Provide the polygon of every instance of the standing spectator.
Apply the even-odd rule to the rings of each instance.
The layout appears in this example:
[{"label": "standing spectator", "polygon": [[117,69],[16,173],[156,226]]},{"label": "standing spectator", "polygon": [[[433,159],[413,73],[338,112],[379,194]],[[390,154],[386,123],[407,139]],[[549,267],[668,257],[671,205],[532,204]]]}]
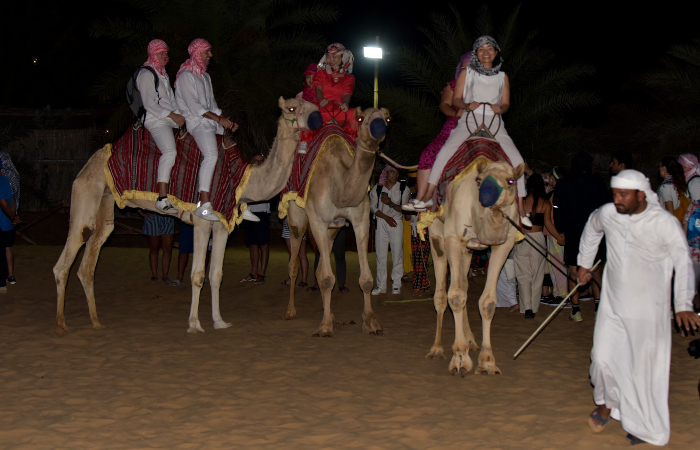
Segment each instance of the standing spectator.
[{"label": "standing spectator", "polygon": [[692,270],[685,237],[677,221],[663,211],[644,174],[633,170],[624,170],[611,179],[614,203],[609,203],[596,210],[589,218],[581,238],[578,277],[580,283],[587,283],[591,278],[590,269],[595,261],[601,239],[605,234],[610,255],[605,271],[600,308],[595,325],[589,378],[594,387],[593,399],[597,407],[589,416],[589,425],[594,432],[601,432],[611,417],[620,421],[632,445],[647,442],[654,445],[666,445],[670,436],[670,420],[668,403],[671,354],[671,317],[669,305],[672,291],[677,324],[687,330],[698,330],[700,319],[692,310]]},{"label": "standing spectator", "polygon": [[[20,192],[20,177],[18,172],[12,162],[10,155],[6,152],[0,152],[0,171],[8,180],[11,186],[13,196],[16,206],[14,213],[19,214]],[[12,248],[14,242],[14,238],[10,241],[8,241],[6,249],[7,269],[8,273],[7,278],[7,283],[12,284],[16,284],[16,279],[14,275],[14,254]]]},{"label": "standing spectator", "polygon": [[[336,284],[340,293],[346,293],[350,291],[345,285],[347,270],[345,254],[346,252],[346,235],[349,224],[346,220],[346,225],[340,229],[333,242],[331,252],[333,254],[336,265]],[[314,275],[316,274],[320,259],[320,252],[316,249],[314,261]],[[307,288],[307,291],[313,292],[319,290],[318,280],[316,280],[315,284]]]},{"label": "standing spectator", "polygon": [[[377,264],[376,288],[372,290],[372,295],[378,295],[386,292],[387,280],[387,261],[389,248],[391,249],[393,265],[391,274],[393,285],[392,294],[401,294],[401,279],[403,275],[403,229],[401,204],[407,204],[409,197],[409,192],[406,188],[402,193],[398,181],[399,172],[397,168],[387,163],[377,183],[370,191],[370,209],[376,219],[376,230],[375,241]],[[381,187],[379,195],[377,187]]]},{"label": "standing spectator", "polygon": [[144,224],[142,234],[147,237],[149,244],[149,260],[150,268],[152,273],[151,282],[158,282],[158,258],[160,249],[162,246],[162,257],[161,261],[162,277],[162,281],[168,284],[172,283],[168,276],[171,261],[172,251],[174,240],[174,218],[139,210],[139,214],[144,217]]},{"label": "standing spectator", "polygon": [[[193,252],[193,239],[194,227],[181,222],[179,230],[179,239],[177,277],[171,284],[173,286],[180,286],[183,284],[185,271],[189,261],[189,257]],[[209,266],[212,247],[212,237],[210,233],[205,262],[205,277],[204,281],[206,282],[206,276]]]},{"label": "standing spectator", "polygon": [[[266,281],[266,271],[269,259],[270,207],[270,202],[263,201],[263,202],[248,203],[248,210],[259,220],[255,221],[247,221],[243,222],[243,229],[245,237],[245,243],[249,248],[251,264],[251,270],[248,276],[242,279],[241,282],[247,282],[251,281],[257,284],[264,284]],[[258,154],[251,159],[251,164],[260,165],[264,162],[264,155]]]},{"label": "standing spectator", "polygon": [[612,155],[610,165],[610,172],[612,176],[617,175],[620,171],[628,169],[633,169],[633,158],[632,154],[626,151],[617,151]]},{"label": "standing spectator", "polygon": [[511,251],[499,275],[496,291],[497,291],[497,307],[501,307],[508,308],[508,312],[514,312],[519,310],[518,300],[516,294],[516,282],[514,262],[514,250]]},{"label": "standing spectator", "polygon": [[520,312],[525,314],[525,319],[534,319],[539,307],[544,276],[545,260],[541,250],[545,247],[545,238],[542,231],[545,226],[560,244],[564,243],[562,237],[554,226],[551,220],[551,204],[547,198],[542,177],[534,172],[526,182],[527,195],[522,202],[525,210],[530,216],[532,224],[529,230],[524,230],[527,238],[516,244],[514,250],[514,258],[515,270],[519,291]]},{"label": "standing spectator", "polygon": [[[558,305],[561,301],[568,293],[568,286],[567,282],[568,268],[564,263],[564,246],[560,245],[549,231],[545,227],[544,233],[547,238],[547,248],[551,256],[547,261],[547,267],[551,281],[551,294],[547,298],[543,297],[543,303]],[[545,189],[549,196],[549,200],[553,205],[553,199],[555,194],[558,181],[566,175],[566,170],[555,166],[545,179]],[[552,208],[551,220],[554,224],[554,208]]]},{"label": "standing spectator", "polygon": [[700,202],[700,164],[696,156],[692,154],[682,154],[679,158],[679,164],[683,167],[685,179],[687,184],[687,189],[691,202]]},{"label": "standing spectator", "polygon": [[[9,180],[4,175],[0,174],[0,293],[7,293],[7,280],[8,276],[7,261],[5,257],[5,249],[12,246],[15,236],[14,226],[20,222],[19,216],[15,214],[16,209],[16,205]],[[0,160],[0,170],[2,167],[2,160]]]},{"label": "standing spectator", "polygon": [[659,168],[659,173],[663,179],[662,183],[659,187],[657,193],[659,197],[662,207],[676,216],[678,220],[682,223],[687,207],[690,203],[687,196],[687,185],[683,168],[673,156],[667,156],[662,159]]},{"label": "standing spectator", "polygon": [[410,219],[411,235],[411,250],[413,270],[413,290],[420,298],[430,287],[430,281],[428,269],[428,263],[431,251],[430,249],[429,236],[425,235],[425,240],[422,241],[417,231],[417,215],[413,214]]},{"label": "standing spectator", "polygon": [[[564,263],[569,266],[569,273],[576,273],[578,264],[577,259],[581,235],[591,213],[599,207],[608,202],[610,197],[607,185],[602,179],[593,173],[592,156],[584,152],[580,152],[573,156],[569,176],[558,181],[553,199],[554,215],[554,221],[556,228],[564,237],[566,241],[564,248]],[[571,295],[572,309],[570,320],[578,322],[583,320],[580,310],[580,300],[578,290]],[[593,286],[595,300],[600,298],[600,283],[602,271],[602,266],[595,271],[593,278],[595,282]],[[603,258],[605,253],[604,245],[600,246],[599,259]],[[569,290],[574,289],[575,283],[570,277],[569,282]]]},{"label": "standing spectator", "polygon": [[[299,264],[301,271],[301,282],[296,286],[301,287],[307,287],[308,267],[308,258],[306,252],[306,246],[307,238],[306,240],[306,233],[302,238],[300,246],[298,258],[300,263]],[[287,250],[291,261],[291,240],[287,217],[283,222],[282,234],[281,235],[285,242]],[[291,284],[291,280],[288,278],[280,284],[287,285]]]}]

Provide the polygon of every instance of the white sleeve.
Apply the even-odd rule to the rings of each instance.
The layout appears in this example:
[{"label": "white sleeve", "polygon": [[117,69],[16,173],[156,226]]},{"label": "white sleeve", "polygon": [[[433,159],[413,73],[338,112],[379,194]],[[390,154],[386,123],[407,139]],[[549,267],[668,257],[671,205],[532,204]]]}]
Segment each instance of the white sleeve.
[{"label": "white sleeve", "polygon": [[[158,119],[162,119],[168,116],[172,112],[160,106],[158,95],[155,88],[155,77],[149,70],[144,69],[139,71],[136,82],[141,98],[144,107],[147,112]],[[160,83],[159,84],[159,88],[161,88]]]},{"label": "white sleeve", "polygon": [[208,74],[204,74],[207,78],[207,82],[209,83],[212,97],[211,99],[211,103],[212,107],[211,112],[215,113],[215,114],[220,116],[222,114],[222,110],[217,105],[213,91],[213,86],[211,82],[211,79]]},{"label": "white sleeve", "polygon": [[686,236],[678,221],[675,217],[667,217],[665,229],[662,235],[669,253],[673,261],[674,269],[674,304],[676,312],[687,311],[693,311],[693,299],[695,295],[695,277]]},{"label": "white sleeve", "polygon": [[692,201],[700,201],[700,177],[698,177],[691,179],[691,180],[688,184],[688,190]]},{"label": "white sleeve", "polygon": [[579,266],[590,269],[593,266],[595,257],[597,253],[600,242],[604,234],[602,223],[602,218],[605,206],[595,210],[589,217],[580,240],[579,251],[577,262]]},{"label": "white sleeve", "polygon": [[180,109],[187,109],[192,116],[201,117],[209,110],[203,106],[198,97],[194,78],[194,74],[188,71],[183,71],[177,81],[177,91],[184,104],[178,104]]},{"label": "white sleeve", "polygon": [[371,189],[369,194],[370,208],[371,213],[376,215],[377,209],[378,199],[377,195],[376,190],[377,185],[373,185]]},{"label": "white sleeve", "polygon": [[410,199],[410,190],[407,186],[402,193],[401,201],[400,205],[404,205],[407,204]]}]

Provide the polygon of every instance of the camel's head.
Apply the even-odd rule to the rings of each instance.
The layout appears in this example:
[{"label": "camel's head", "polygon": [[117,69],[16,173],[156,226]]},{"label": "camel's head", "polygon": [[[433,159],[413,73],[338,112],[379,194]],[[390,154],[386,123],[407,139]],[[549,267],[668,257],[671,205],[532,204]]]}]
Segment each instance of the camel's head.
[{"label": "camel's head", "polygon": [[355,116],[359,124],[358,137],[358,145],[360,141],[365,144],[371,149],[376,148],[378,151],[378,144],[385,139],[387,130],[387,124],[391,119],[388,109],[384,108],[379,109],[371,108],[364,110],[358,107],[355,110]]},{"label": "camel's head", "polygon": [[476,181],[479,192],[479,201],[482,206],[486,208],[506,206],[512,204],[515,199],[516,193],[516,181],[523,173],[525,165],[521,164],[514,169],[510,164],[502,161],[488,164],[480,162],[477,167],[477,174]]},{"label": "camel's head", "polygon": [[281,119],[284,119],[284,124],[288,128],[299,130],[309,129],[310,130],[318,130],[323,124],[323,119],[317,107],[313,103],[307,102],[302,99],[291,98],[286,100],[280,96],[278,103],[282,113]]}]

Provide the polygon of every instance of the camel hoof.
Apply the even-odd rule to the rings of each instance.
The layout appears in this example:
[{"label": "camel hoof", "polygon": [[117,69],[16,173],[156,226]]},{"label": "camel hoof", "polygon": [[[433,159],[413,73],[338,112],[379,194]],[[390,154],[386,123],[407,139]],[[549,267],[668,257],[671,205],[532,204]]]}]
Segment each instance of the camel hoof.
[{"label": "camel hoof", "polygon": [[451,369],[451,372],[453,376],[457,375],[458,371],[459,372],[457,368],[456,367]]},{"label": "camel hoof", "polygon": [[204,330],[198,320],[194,323],[190,325],[187,331],[188,333],[195,334],[198,332],[204,333]]},{"label": "camel hoof", "polygon": [[383,335],[383,329],[374,318],[369,319],[371,320],[363,319],[362,330],[365,334],[374,335]]},{"label": "camel hoof", "polygon": [[459,371],[461,377],[464,378],[468,373],[468,372],[463,366]]},{"label": "camel hoof", "polygon": [[217,329],[222,329],[227,328],[232,326],[232,323],[230,323],[222,321],[215,321],[214,324],[214,328]]},{"label": "camel hoof", "polygon": [[333,337],[333,333],[332,329],[331,331],[319,329],[320,330],[318,330],[312,334],[312,337]]},{"label": "camel hoof", "polygon": [[502,374],[502,373],[498,367],[494,365],[488,365],[484,366],[480,366],[476,369],[475,373],[478,374],[487,374],[491,375],[498,374]]},{"label": "camel hoof", "polygon": [[472,351],[478,351],[480,348],[478,344],[474,341],[472,341],[468,343],[468,348]]},{"label": "camel hoof", "polygon": [[93,326],[94,329],[97,330],[109,328],[106,326],[104,326],[99,323],[94,323]]},{"label": "camel hoof", "polygon": [[426,356],[426,359],[446,359],[443,348],[440,346],[436,347],[434,346]]},{"label": "camel hoof", "polygon": [[283,318],[285,319],[283,320],[292,320],[297,318],[296,313],[296,311],[288,312],[290,311],[286,312]]},{"label": "camel hoof", "polygon": [[64,324],[60,325],[57,325],[54,331],[55,334],[63,334],[68,331],[68,327]]}]

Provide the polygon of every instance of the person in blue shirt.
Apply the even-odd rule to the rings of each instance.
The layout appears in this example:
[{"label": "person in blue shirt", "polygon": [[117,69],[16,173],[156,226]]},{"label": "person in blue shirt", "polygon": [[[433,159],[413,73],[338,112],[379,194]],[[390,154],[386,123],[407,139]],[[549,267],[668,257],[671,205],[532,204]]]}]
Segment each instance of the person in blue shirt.
[{"label": "person in blue shirt", "polygon": [[[4,256],[6,247],[11,246],[14,241],[15,235],[14,225],[19,223],[19,216],[15,214],[16,208],[16,203],[13,194],[11,185],[9,181],[5,176],[0,174],[0,255]],[[7,261],[5,257],[0,257],[0,293],[7,293],[7,288],[6,286],[8,273]],[[0,160],[0,170],[2,167],[2,160]]]}]

